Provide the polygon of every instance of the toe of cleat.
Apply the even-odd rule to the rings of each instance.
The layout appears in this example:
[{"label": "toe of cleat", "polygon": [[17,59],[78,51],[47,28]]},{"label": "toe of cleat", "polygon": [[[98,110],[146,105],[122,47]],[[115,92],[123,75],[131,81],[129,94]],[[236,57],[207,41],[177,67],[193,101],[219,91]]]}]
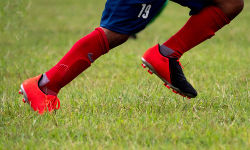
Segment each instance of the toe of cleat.
[{"label": "toe of cleat", "polygon": [[27,103],[26,102],[24,98],[22,99],[23,103]]}]

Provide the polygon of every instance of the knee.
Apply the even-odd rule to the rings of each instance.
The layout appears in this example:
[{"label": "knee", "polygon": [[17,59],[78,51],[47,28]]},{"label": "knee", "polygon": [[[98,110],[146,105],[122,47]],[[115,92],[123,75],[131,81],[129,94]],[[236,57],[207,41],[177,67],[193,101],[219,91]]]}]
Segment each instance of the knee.
[{"label": "knee", "polygon": [[117,33],[118,32],[114,32],[108,29],[104,28],[102,28],[106,35],[107,39],[108,40],[110,49],[111,49],[120,45],[127,41],[127,40],[129,37],[129,35]]},{"label": "knee", "polygon": [[230,2],[232,11],[236,12],[238,14],[243,10],[244,6],[244,0],[235,0],[233,1],[228,1]]},{"label": "knee", "polygon": [[228,16],[228,18],[232,20],[234,18],[241,12],[244,6],[244,0],[215,0],[215,4]]}]

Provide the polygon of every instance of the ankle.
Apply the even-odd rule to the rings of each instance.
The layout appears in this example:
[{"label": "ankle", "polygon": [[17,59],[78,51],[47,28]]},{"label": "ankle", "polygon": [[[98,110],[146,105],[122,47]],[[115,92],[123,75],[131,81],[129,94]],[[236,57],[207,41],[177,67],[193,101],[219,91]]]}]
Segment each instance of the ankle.
[{"label": "ankle", "polygon": [[172,49],[164,45],[160,45],[162,46],[159,46],[159,50],[162,56],[163,55],[165,57],[174,58],[178,58],[178,59],[183,55],[179,53],[179,52]]},{"label": "ankle", "polygon": [[41,87],[39,87],[41,91],[47,95],[50,95],[57,96],[58,92],[56,92],[52,90],[45,86]]},{"label": "ankle", "polygon": [[39,87],[41,91],[47,95],[52,95],[56,96],[58,93],[60,89],[53,87],[51,83],[52,83],[48,78],[46,74],[44,73],[41,78],[38,84]]}]

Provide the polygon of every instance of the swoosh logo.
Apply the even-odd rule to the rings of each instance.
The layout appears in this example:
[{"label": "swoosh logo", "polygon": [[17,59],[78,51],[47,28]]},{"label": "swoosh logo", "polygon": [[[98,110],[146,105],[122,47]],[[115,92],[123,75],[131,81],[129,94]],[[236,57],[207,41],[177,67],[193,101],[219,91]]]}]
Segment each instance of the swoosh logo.
[{"label": "swoosh logo", "polygon": [[92,57],[93,55],[93,53],[88,53],[88,59],[89,59],[92,64],[94,61]]}]

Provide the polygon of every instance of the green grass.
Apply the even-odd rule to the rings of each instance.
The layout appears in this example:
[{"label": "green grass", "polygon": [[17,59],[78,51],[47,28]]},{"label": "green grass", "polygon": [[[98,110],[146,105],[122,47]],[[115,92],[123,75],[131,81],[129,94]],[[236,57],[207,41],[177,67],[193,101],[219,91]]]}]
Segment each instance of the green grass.
[{"label": "green grass", "polygon": [[44,72],[53,66],[71,47],[76,41],[99,25],[101,15],[105,2],[104,0],[7,0],[0,0],[0,149],[182,149],[250,149],[250,106],[249,85],[250,27],[250,2],[246,1],[245,8],[241,15],[230,24],[217,33],[216,37],[198,46],[184,55],[181,61],[185,68],[185,74],[198,91],[200,95],[195,99],[188,100],[174,94],[165,88],[156,76],[151,76],[140,67],[140,58],[144,51],[158,42],[162,43],[182,26],[188,18],[188,9],[184,8],[172,3],[165,9],[160,17],[144,31],[139,34],[137,40],[131,40],[99,59],[86,71],[75,80],[63,89],[59,95],[61,102],[61,109],[55,114],[47,114],[40,116],[32,111],[27,105],[22,103],[21,98],[17,93],[23,80]]}]

